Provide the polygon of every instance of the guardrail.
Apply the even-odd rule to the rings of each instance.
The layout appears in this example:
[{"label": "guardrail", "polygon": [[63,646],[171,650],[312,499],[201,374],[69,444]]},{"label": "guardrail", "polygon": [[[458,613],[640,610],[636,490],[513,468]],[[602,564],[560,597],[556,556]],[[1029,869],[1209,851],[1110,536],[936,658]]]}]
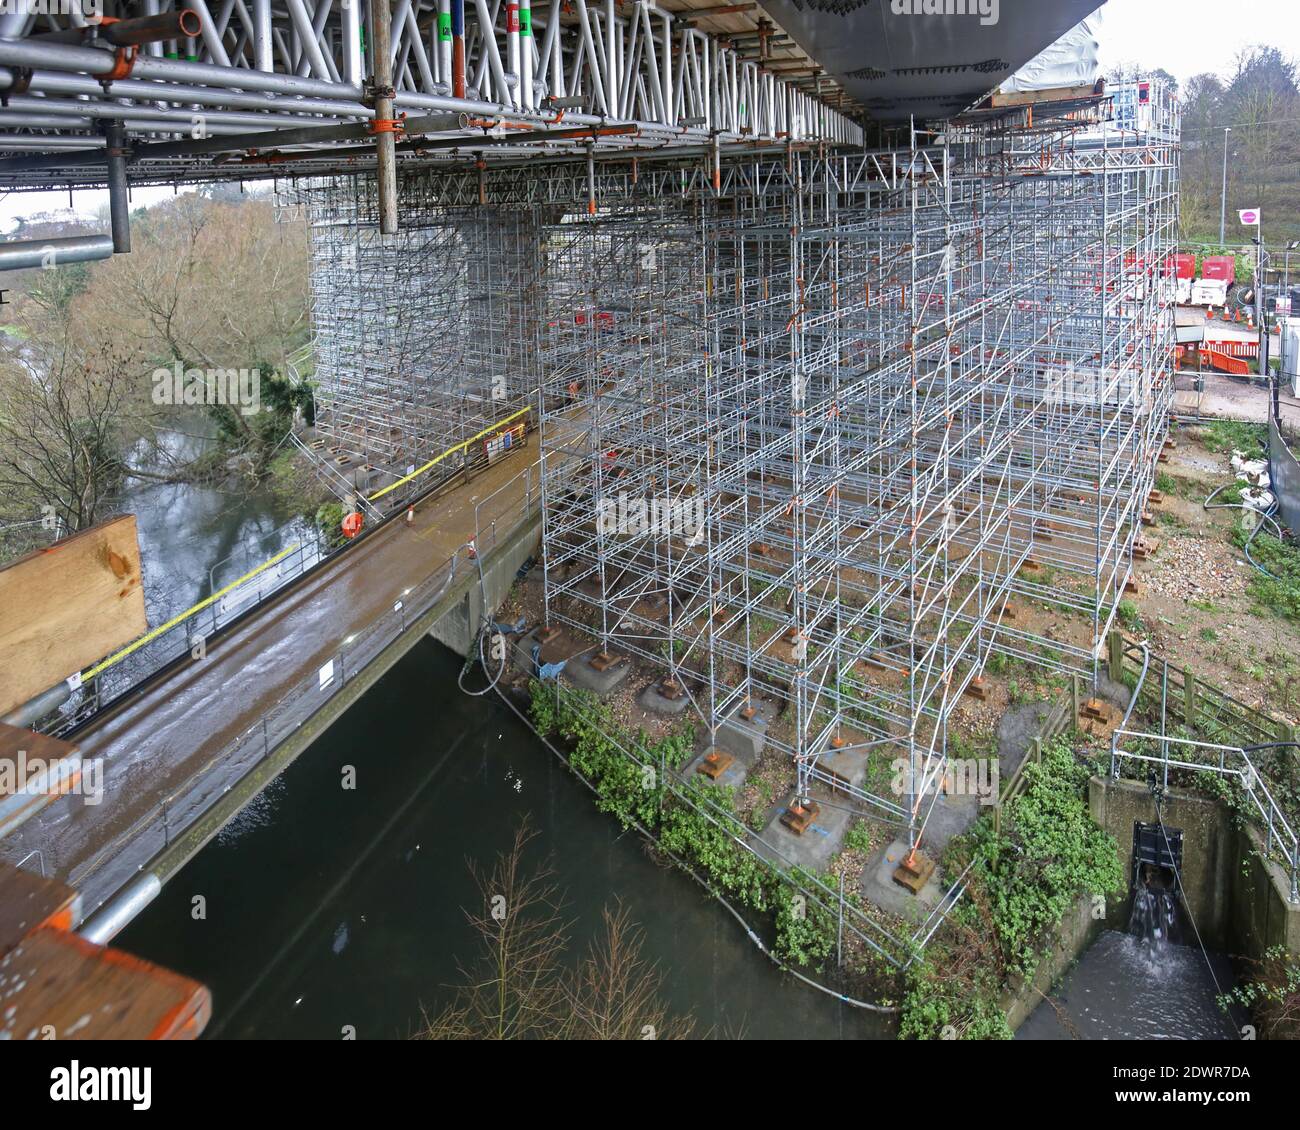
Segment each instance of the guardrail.
[{"label": "guardrail", "polygon": [[[1127,762],[1161,767],[1166,783],[1171,769],[1202,771],[1238,780],[1243,796],[1249,800],[1265,834],[1264,856],[1277,859],[1288,868],[1290,879],[1290,902],[1300,902],[1300,842],[1282,810],[1269,790],[1259,769],[1243,748],[1140,730],[1117,729],[1112,737],[1111,760],[1111,777],[1118,780]],[[1152,743],[1160,752],[1147,753],[1137,743]]]},{"label": "guardrail", "polygon": [[1244,747],[1275,741],[1286,742],[1295,740],[1295,729],[1289,722],[1278,719],[1241,701],[1197,676],[1190,667],[1171,664],[1167,657],[1151,654],[1150,680],[1139,678],[1143,646],[1113,630],[1107,639],[1108,673],[1113,682],[1133,686],[1138,709],[1150,712],[1161,720],[1161,728],[1167,730],[1170,719],[1175,718],[1190,730],[1211,738],[1231,735]]},{"label": "guardrail", "polygon": [[[125,830],[100,847],[93,857],[68,874],[65,880],[83,893],[87,916],[104,903],[125,881],[142,870],[190,828],[226,793],[266,760],[398,638],[437,605],[463,571],[467,556],[465,546],[448,557],[425,581],[411,589],[395,592],[392,608],[361,631],[345,638],[328,656],[266,709],[259,720],[197,766],[181,788],[149,794],[148,784],[131,795],[138,807],[142,796],[147,805]],[[509,509],[516,515],[516,529],[536,512],[537,498],[531,494]],[[504,529],[505,509],[497,519],[498,529]]]},{"label": "guardrail", "polygon": [[[179,661],[300,577],[358,543],[360,539],[329,548],[318,531],[303,529],[295,543],[226,586],[72,678],[74,689],[82,694],[71,712],[56,715],[38,729],[54,737],[64,737],[171,665]],[[530,407],[526,407],[448,449],[413,473],[361,501],[368,513],[379,518],[371,531],[400,514],[407,506],[432,496],[462,477],[466,480],[495,461],[485,450],[475,450],[474,445],[520,420],[525,420],[525,447]],[[436,467],[443,467],[444,473],[422,484],[416,493],[398,498],[396,506],[385,515],[372,502],[396,488],[414,482]],[[495,524],[507,516],[503,513],[486,518],[490,535],[495,539]],[[534,493],[531,477],[527,485],[527,504],[532,506]],[[457,451],[464,457],[454,465],[443,462]],[[210,586],[215,585],[215,570],[226,562],[219,562],[209,573]],[[115,669],[121,677],[103,677]]]},{"label": "guardrail", "polygon": [[[531,463],[519,474],[480,501],[475,508],[475,545],[481,550],[493,548],[498,544],[498,528],[504,522],[509,522],[509,528],[513,528],[518,519],[521,506],[523,515],[528,515],[540,505],[540,497],[535,490],[533,468]],[[524,479],[524,492],[522,500],[516,502],[511,500],[508,492],[520,479]]]},{"label": "guardrail", "polygon": [[[1128,762],[1162,768],[1161,788],[1168,788],[1170,769],[1208,772],[1238,781],[1245,797],[1250,800],[1265,833],[1264,858],[1279,857],[1289,870],[1292,902],[1300,902],[1300,841],[1268,787],[1264,776],[1244,746],[1217,743],[1168,732],[1168,697],[1170,666],[1165,658],[1153,657],[1147,643],[1134,645],[1143,658],[1124,717],[1111,737],[1110,777],[1118,779]],[[1198,682],[1185,668],[1186,727],[1194,730],[1197,721],[1196,700],[1210,690],[1219,705],[1233,708],[1247,726],[1258,726],[1261,718],[1280,726],[1284,737],[1251,744],[1251,750],[1293,744],[1292,728],[1238,702],[1221,691]],[[1129,724],[1140,703],[1150,675],[1160,669],[1158,732],[1129,729]],[[1127,642],[1113,632],[1110,642],[1112,677],[1123,676],[1123,661],[1130,653]]]}]

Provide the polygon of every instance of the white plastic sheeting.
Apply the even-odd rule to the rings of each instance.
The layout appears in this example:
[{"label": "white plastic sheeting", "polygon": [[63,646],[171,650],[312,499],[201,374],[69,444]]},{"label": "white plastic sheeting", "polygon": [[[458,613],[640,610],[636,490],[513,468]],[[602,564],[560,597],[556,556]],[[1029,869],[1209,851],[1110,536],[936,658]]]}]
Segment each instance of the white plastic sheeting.
[{"label": "white plastic sheeting", "polygon": [[1300,396],[1300,317],[1290,317],[1281,320],[1280,339],[1281,362],[1283,379],[1290,382],[1292,387],[1292,395]]},{"label": "white plastic sheeting", "polygon": [[1000,89],[1001,93],[1020,93],[1082,86],[1095,84],[1101,75],[1099,37],[1101,13],[1097,12],[1086,18],[1002,83]]}]

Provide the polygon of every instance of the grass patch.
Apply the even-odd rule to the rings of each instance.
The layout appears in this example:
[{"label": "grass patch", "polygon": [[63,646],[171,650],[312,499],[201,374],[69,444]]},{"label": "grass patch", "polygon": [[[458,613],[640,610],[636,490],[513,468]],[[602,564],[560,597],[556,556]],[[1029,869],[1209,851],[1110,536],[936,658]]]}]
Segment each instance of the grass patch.
[{"label": "grass patch", "polygon": [[1136,604],[1130,600],[1122,600],[1117,609],[1117,617],[1123,627],[1131,632],[1139,632],[1144,626]]},{"label": "grass patch", "polygon": [[[1257,604],[1272,613],[1290,621],[1300,621],[1300,550],[1266,533],[1259,533],[1251,543],[1251,556],[1274,576],[1268,576],[1255,570],[1248,585],[1248,591]],[[1248,534],[1239,523],[1232,534],[1232,541],[1239,547],[1244,547]]]},{"label": "grass patch", "polygon": [[1267,426],[1231,420],[1217,420],[1205,426],[1202,438],[1205,445],[1210,451],[1217,453],[1229,453],[1240,450],[1246,459],[1266,459],[1268,437]]}]

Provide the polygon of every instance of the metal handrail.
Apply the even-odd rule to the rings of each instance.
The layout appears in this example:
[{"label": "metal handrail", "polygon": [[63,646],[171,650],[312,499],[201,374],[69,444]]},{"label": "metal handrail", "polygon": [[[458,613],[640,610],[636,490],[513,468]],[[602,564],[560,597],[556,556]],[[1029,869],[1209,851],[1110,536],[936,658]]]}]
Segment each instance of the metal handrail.
[{"label": "metal handrail", "polygon": [[482,513],[485,506],[498,496],[516,485],[520,479],[524,479],[524,495],[520,508],[520,514],[525,517],[535,509],[535,504],[540,502],[540,497],[535,498],[532,483],[532,464],[529,464],[520,472],[477,503],[475,507],[475,544],[481,548],[484,544],[484,532],[492,534],[491,545],[495,545],[497,523],[505,516],[505,512],[492,517],[489,526],[484,530]]},{"label": "metal handrail", "polygon": [[[1112,777],[1118,779],[1123,762],[1127,760],[1163,766],[1167,775],[1169,768],[1181,768],[1193,771],[1208,771],[1221,776],[1238,778],[1246,795],[1251,799],[1266,829],[1264,855],[1271,855],[1275,840],[1280,840],[1283,857],[1287,860],[1290,878],[1290,902],[1300,902],[1300,839],[1287,820],[1284,812],[1269,790],[1264,777],[1243,748],[1143,731],[1131,731],[1120,727],[1112,736]],[[1159,757],[1119,748],[1121,738],[1155,742],[1162,751]],[[1169,751],[1172,746],[1193,750],[1209,750],[1218,755],[1207,762],[1173,757]],[[1239,767],[1231,764],[1235,759],[1241,761]]]}]

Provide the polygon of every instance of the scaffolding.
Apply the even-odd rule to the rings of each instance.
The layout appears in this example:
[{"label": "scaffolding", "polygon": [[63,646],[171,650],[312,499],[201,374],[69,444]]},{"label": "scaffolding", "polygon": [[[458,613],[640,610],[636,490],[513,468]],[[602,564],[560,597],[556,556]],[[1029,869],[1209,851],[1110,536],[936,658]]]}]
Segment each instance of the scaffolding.
[{"label": "scaffolding", "polygon": [[379,233],[375,180],[362,176],[346,181],[319,179],[283,188],[280,201],[304,209],[310,235],[312,320],[316,350],[317,428],[335,462],[370,468],[370,486],[381,486],[515,413],[536,395],[540,324],[534,308],[541,253],[535,218],[527,211],[444,205],[416,176],[403,180],[399,195],[404,227],[392,236]]},{"label": "scaffolding", "polygon": [[[906,828],[911,846],[921,843],[947,761],[948,719],[965,692],[980,693],[985,665],[998,653],[1099,679],[1098,645],[1118,613],[1165,434],[1170,400],[1172,300],[1167,271],[1176,220],[1177,112],[1171,97],[1147,85],[1143,121],[1072,114],[1040,124],[1004,117],[912,131],[903,148],[866,154],[800,151],[715,165],[712,177],[680,172],[670,198],[605,178],[595,212],[569,214],[548,230],[548,292],[560,308],[547,319],[541,393],[547,618],[664,669],[663,695],[686,698],[713,735],[724,725],[755,734],[798,766],[792,809],[830,791]],[[901,762],[907,769],[900,792],[872,786]]]},{"label": "scaffolding", "polygon": [[[727,726],[787,756],[796,768],[786,816],[830,798],[894,825],[913,850],[922,844],[949,764],[951,716],[965,695],[981,696],[989,661],[1003,655],[1100,682],[1099,651],[1131,580],[1171,406],[1179,119],[1173,96],[1156,82],[1121,85],[1105,103],[978,112],[927,130],[914,126],[878,150],[793,143],[669,150],[655,157],[592,152],[510,165],[426,169],[399,185],[402,233],[380,241],[369,180],[296,188],[312,222],[315,311],[328,429],[336,442],[393,471],[534,397],[541,424],[545,618],[606,652],[635,656],[656,672],[658,694],[693,710],[712,740]],[[500,373],[510,374],[503,403],[491,394]]]}]

